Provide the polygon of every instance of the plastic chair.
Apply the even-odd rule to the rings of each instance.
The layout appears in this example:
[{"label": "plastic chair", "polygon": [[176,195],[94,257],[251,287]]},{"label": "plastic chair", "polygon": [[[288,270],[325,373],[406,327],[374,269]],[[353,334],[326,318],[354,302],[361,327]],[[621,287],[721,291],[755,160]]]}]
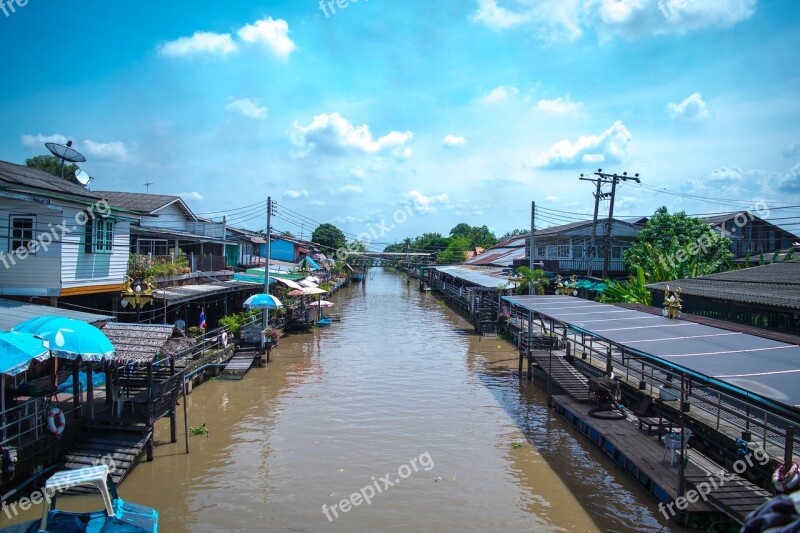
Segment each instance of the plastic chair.
[{"label": "plastic chair", "polygon": [[669,438],[669,435],[665,435],[664,440],[665,446],[662,458],[663,461],[666,457],[667,450],[670,450],[670,467],[674,466],[675,452],[681,448],[681,440],[683,444],[683,448],[686,453],[686,457],[688,457],[688,442],[693,432],[691,429],[686,428],[681,431],[681,438]]},{"label": "plastic chair", "polygon": [[135,412],[134,399],[128,396],[124,396],[122,392],[122,387],[118,385],[112,385],[111,389],[112,393],[112,409],[116,414],[117,417],[121,417],[123,412],[125,402],[129,402],[131,406],[131,411],[133,415]]}]

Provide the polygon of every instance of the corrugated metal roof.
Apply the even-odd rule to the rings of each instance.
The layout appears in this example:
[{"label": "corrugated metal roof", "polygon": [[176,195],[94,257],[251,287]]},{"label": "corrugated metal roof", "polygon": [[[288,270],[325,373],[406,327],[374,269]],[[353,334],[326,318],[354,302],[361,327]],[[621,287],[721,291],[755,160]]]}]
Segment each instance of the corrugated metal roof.
[{"label": "corrugated metal roof", "polygon": [[510,286],[506,276],[502,275],[500,269],[482,269],[478,270],[457,266],[434,267],[438,271],[460,279],[472,284],[487,288],[496,288],[500,285]]},{"label": "corrugated metal roof", "polygon": [[667,285],[673,288],[679,287],[683,295],[695,296],[746,304],[756,304],[772,307],[788,308],[800,311],[800,263],[790,261],[708,275],[696,278],[650,284],[646,287],[653,291],[663,291]]},{"label": "corrugated metal roof", "polygon": [[12,327],[26,320],[46,316],[61,316],[79,320],[93,324],[99,322],[116,320],[113,315],[95,314],[78,311],[62,308],[58,308],[4,299],[0,299],[0,330],[11,330]]},{"label": "corrugated metal roof", "polygon": [[469,259],[466,264],[470,265],[489,266],[512,267],[515,259],[524,259],[527,236],[522,235],[508,238],[480,254]]},{"label": "corrugated metal roof", "polygon": [[[259,285],[252,283],[237,281],[226,281],[220,282],[195,285],[188,285],[171,287],[164,289],[160,289],[154,292],[154,299],[163,301],[166,297],[167,301],[167,305],[174,305],[191,301],[200,298],[209,297],[214,295],[243,290],[259,290]],[[164,305],[162,303],[155,305]]]}]

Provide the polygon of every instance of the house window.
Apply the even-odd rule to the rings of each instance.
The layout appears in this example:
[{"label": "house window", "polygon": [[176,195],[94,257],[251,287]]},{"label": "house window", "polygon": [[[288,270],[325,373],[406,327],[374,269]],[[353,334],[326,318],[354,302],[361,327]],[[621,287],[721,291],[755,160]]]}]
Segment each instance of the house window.
[{"label": "house window", "polygon": [[573,246],[572,253],[572,258],[575,259],[581,259],[585,257],[584,252],[583,246]]},{"label": "house window", "polygon": [[10,220],[11,233],[10,236],[10,252],[17,250],[21,247],[27,249],[33,253],[31,246],[34,242],[36,221],[36,217],[32,215],[11,215]]},{"label": "house window", "polygon": [[85,245],[84,249],[85,253],[111,253],[113,246],[113,220],[98,218],[88,222],[85,226]]}]

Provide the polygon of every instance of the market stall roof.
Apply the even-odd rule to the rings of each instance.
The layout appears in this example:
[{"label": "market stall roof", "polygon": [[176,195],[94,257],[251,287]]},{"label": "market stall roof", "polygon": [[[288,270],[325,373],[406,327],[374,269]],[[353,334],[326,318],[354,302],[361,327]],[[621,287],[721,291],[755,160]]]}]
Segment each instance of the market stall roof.
[{"label": "market stall roof", "polygon": [[61,316],[80,320],[92,324],[100,322],[114,321],[115,317],[111,315],[89,313],[62,308],[57,308],[5,299],[0,299],[0,330],[11,330],[13,326],[30,319],[45,316]]},{"label": "market stall roof", "polygon": [[167,305],[174,305],[187,302],[201,298],[205,298],[216,295],[245,290],[258,290],[259,286],[257,284],[233,280],[227,281],[193,285],[176,286],[158,290],[153,293],[155,299],[161,302],[155,305],[162,305],[165,298]]},{"label": "market stall roof", "polygon": [[441,267],[435,267],[437,271],[456,277],[470,283],[486,288],[496,289],[500,285],[507,286],[511,286],[506,276],[503,276],[500,269],[487,269],[485,268],[473,269],[457,266],[443,266]]},{"label": "market stall roof", "polygon": [[780,342],[739,332],[712,327],[678,319],[673,319],[621,307],[565,296],[509,296],[502,299],[515,305],[551,318],[573,329],[613,343],[632,353],[655,360],[664,365],[751,395],[794,407],[800,407],[800,389],[796,386],[800,374],[800,346]]}]

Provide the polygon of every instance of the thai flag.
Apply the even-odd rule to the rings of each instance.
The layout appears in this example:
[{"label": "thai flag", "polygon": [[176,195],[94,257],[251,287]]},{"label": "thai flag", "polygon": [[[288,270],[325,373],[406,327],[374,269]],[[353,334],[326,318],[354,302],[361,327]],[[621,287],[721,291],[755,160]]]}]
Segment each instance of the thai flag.
[{"label": "thai flag", "polygon": [[197,326],[201,329],[206,329],[207,326],[205,316],[204,307],[202,307],[201,310],[199,321],[199,326]]}]

